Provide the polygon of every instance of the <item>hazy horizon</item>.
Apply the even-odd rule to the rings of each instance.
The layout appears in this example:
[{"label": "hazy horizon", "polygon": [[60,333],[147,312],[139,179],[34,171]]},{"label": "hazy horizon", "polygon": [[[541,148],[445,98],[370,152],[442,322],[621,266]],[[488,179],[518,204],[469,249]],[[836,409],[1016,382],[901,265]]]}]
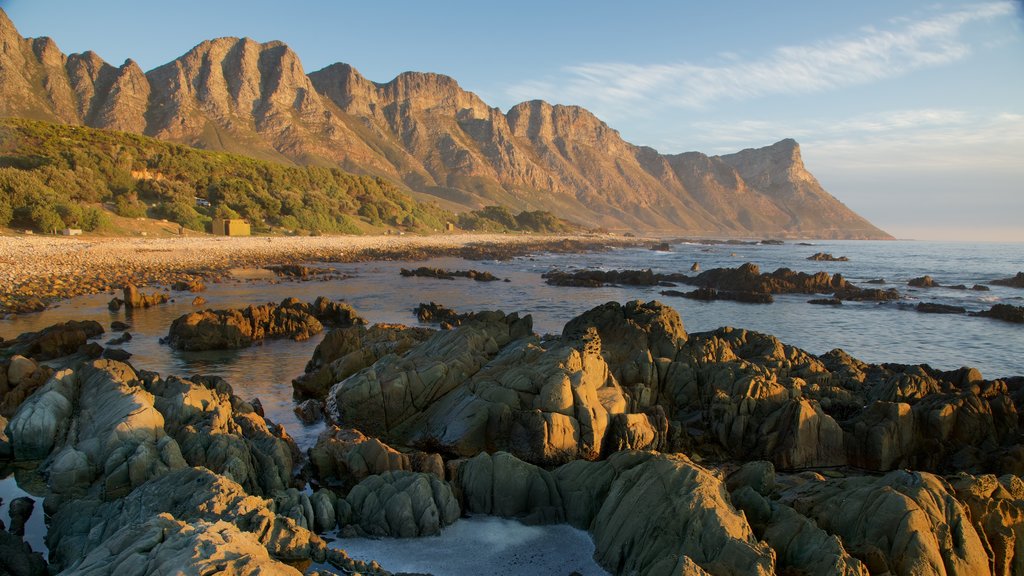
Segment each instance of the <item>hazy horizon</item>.
[{"label": "hazy horizon", "polygon": [[765,146],[787,137],[800,142],[806,166],[831,194],[878,226],[901,239],[997,241],[1023,241],[1024,183],[1024,14],[1020,1],[833,5],[800,3],[777,6],[751,2],[721,6],[669,5],[630,7],[611,2],[517,3],[514,11],[460,1],[438,8],[423,4],[375,3],[364,6],[300,1],[286,10],[266,2],[175,3],[175,8],[118,1],[94,5],[58,0],[2,0],[0,4],[24,36],[51,36],[65,53],[93,50],[113,65],[131,57],[146,71],[172,60],[203,40],[224,36],[248,36],[262,42],[281,39],[297,52],[307,73],[339,61],[351,64],[372,81],[385,82],[404,70],[444,73],[503,111],[523,100],[539,99],[588,108],[633,143],[672,153],[696,150],[712,155]]}]

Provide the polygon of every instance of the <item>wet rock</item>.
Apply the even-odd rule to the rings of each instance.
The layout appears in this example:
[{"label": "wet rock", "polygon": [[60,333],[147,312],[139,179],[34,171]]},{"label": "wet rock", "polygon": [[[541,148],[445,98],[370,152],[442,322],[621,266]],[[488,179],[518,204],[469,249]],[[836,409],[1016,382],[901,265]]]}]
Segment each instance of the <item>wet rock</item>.
[{"label": "wet rock", "polygon": [[19,536],[24,536],[25,532],[25,527],[34,510],[35,503],[33,498],[23,497],[13,499],[9,505],[8,512],[11,522],[9,529],[10,533]]},{"label": "wet rock", "polygon": [[795,293],[829,293],[847,288],[849,284],[840,274],[832,276],[825,272],[810,274],[794,271],[788,268],[780,268],[770,273],[762,273],[756,264],[746,263],[737,268],[719,268],[706,271],[686,282],[704,288],[711,288],[721,291],[776,294]]},{"label": "wet rock", "polygon": [[329,274],[332,270],[321,268],[308,267],[304,265],[292,264],[275,265],[265,266],[264,268],[273,272],[278,276],[288,277],[292,278],[305,279],[311,276],[318,275]]},{"label": "wet rock", "polygon": [[118,345],[123,344],[132,340],[133,336],[130,332],[125,331],[122,335],[116,338],[110,340],[105,344],[109,346],[114,346]]},{"label": "wet rock", "polygon": [[193,292],[203,292],[206,288],[205,284],[200,279],[192,279],[187,281],[179,281],[175,282],[171,285],[171,289],[176,291]]},{"label": "wet rock", "polygon": [[111,321],[110,327],[112,331],[119,332],[125,331],[129,329],[130,325],[120,321]]},{"label": "wet rock", "polygon": [[440,534],[441,529],[457,520],[461,512],[457,501],[449,485],[433,475],[406,471],[396,471],[367,477],[354,487],[345,498],[352,511],[352,523],[358,525],[360,532],[371,536],[407,538]]},{"label": "wet rock", "polygon": [[304,310],[286,304],[280,305],[267,304],[260,306],[253,306],[240,310],[225,310],[197,312],[180,317],[172,323],[167,340],[172,347],[184,350],[210,350],[243,348],[269,337],[285,337],[297,340],[304,340],[321,331],[323,327],[320,321]]},{"label": "wet rock", "polygon": [[963,307],[943,304],[939,303],[921,302],[916,306],[916,310],[923,313],[944,314],[965,314],[967,310]]},{"label": "wet rock", "polygon": [[122,288],[123,300],[123,305],[129,309],[143,309],[158,305],[167,302],[169,296],[164,293],[159,293],[147,294],[143,293],[133,284],[127,284]]},{"label": "wet rock", "polygon": [[821,299],[814,299],[808,300],[808,304],[837,306],[842,305],[842,301],[838,298],[825,298]]},{"label": "wet rock", "polygon": [[37,360],[48,360],[63,357],[74,353],[91,339],[103,334],[104,330],[98,322],[92,321],[70,321],[63,323],[55,324],[37,332],[23,333],[13,340],[3,342],[4,353],[11,355],[17,354]]},{"label": "wet rock", "polygon": [[992,280],[990,284],[1019,288],[1024,288],[1024,272],[1018,272],[1015,276],[1007,278]]},{"label": "wet rock", "polygon": [[915,287],[926,288],[935,287],[939,287],[940,285],[934,281],[932,277],[925,275],[925,276],[914,278],[908,281],[908,286]]},{"label": "wet rock", "polygon": [[400,272],[401,276],[406,277],[424,277],[450,280],[459,277],[471,279],[476,281],[485,282],[496,281],[500,279],[489,272],[470,269],[465,271],[459,270],[450,271],[448,270],[425,267],[420,267],[415,269],[408,269],[402,268]]},{"label": "wet rock", "polygon": [[309,399],[302,402],[295,407],[294,412],[299,419],[305,424],[310,425],[319,422],[323,419],[323,413],[320,401],[313,399]]},{"label": "wet rock", "polygon": [[886,282],[884,278],[877,278],[879,279],[874,279],[866,281],[867,284],[882,285],[886,284]]},{"label": "wet rock", "polygon": [[834,297],[846,301],[862,301],[885,302],[898,300],[902,298],[900,294],[896,289],[892,288],[885,290],[879,289],[861,288],[851,285],[849,285],[845,288],[834,291]]},{"label": "wet rock", "polygon": [[600,287],[610,285],[654,286],[659,284],[688,281],[688,277],[682,274],[665,274],[655,273],[650,269],[643,270],[613,270],[609,271],[595,270],[583,270],[571,272],[561,271],[551,271],[542,275],[548,284],[556,286],[575,287]]},{"label": "wet rock", "polygon": [[816,261],[843,262],[849,261],[849,258],[845,256],[836,257],[829,253],[819,252],[807,258],[807,260]]},{"label": "wet rock", "polygon": [[668,252],[672,251],[671,243],[663,242],[662,243],[654,244],[649,248],[653,251]]},{"label": "wet rock", "polygon": [[197,307],[204,306],[207,302],[205,298],[201,296],[197,296],[192,300],[191,304],[193,307]]},{"label": "wet rock", "polygon": [[712,288],[699,288],[689,292],[684,292],[672,290],[666,291],[662,291],[660,295],[679,297],[695,300],[707,301],[724,300],[758,304],[766,304],[774,302],[773,296],[769,293],[757,292],[717,290]]},{"label": "wet rock", "polygon": [[971,290],[976,291],[990,291],[990,289],[988,286],[980,284],[976,284],[972,286]]},{"label": "wet rock", "polygon": [[971,315],[976,316],[992,318],[1013,323],[1024,323],[1024,306],[1017,306],[1005,304],[994,304],[989,310],[985,311],[972,312]]},{"label": "wet rock", "polygon": [[132,356],[132,354],[120,348],[105,348],[102,354],[102,358],[124,362],[128,361]]}]

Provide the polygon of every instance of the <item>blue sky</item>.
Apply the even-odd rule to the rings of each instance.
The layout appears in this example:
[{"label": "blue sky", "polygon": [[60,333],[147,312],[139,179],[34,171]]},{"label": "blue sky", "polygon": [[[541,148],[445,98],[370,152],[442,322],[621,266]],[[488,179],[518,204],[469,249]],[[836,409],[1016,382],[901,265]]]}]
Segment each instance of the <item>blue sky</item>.
[{"label": "blue sky", "polygon": [[1024,13],[1020,0],[958,3],[864,1],[858,3],[737,1],[724,3],[587,1],[502,3],[458,1],[293,2],[182,0],[173,3],[106,1],[0,0],[23,36],[51,35],[65,53],[93,50],[115,65],[130,57],[147,70],[174,59],[202,40],[220,36],[248,36],[260,41],[283,40],[299,54],[308,73],[338,61],[350,63],[371,79],[383,83],[406,69],[445,73],[502,110],[529,98],[585,106],[631,141],[669,153],[693,150],[714,154],[767,145],[790,136],[800,141],[806,165],[832,194],[879,226],[902,238],[1024,241]]}]

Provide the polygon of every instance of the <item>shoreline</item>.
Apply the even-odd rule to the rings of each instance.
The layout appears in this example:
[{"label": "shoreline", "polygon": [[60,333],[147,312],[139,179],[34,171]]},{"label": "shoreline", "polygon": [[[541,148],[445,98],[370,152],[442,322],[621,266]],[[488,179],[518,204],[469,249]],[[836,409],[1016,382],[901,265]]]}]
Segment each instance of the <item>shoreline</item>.
[{"label": "shoreline", "polygon": [[650,239],[586,235],[441,234],[425,236],[381,236],[251,237],[94,238],[39,236],[0,236],[0,315],[28,313],[43,310],[59,300],[83,295],[108,292],[130,283],[140,286],[168,286],[175,282],[196,280],[217,281],[234,268],[259,267],[276,264],[327,262],[338,263],[397,260],[419,261],[435,257],[454,256],[469,259],[505,259],[543,251],[584,252],[606,249],[611,246],[631,246],[646,243]]}]

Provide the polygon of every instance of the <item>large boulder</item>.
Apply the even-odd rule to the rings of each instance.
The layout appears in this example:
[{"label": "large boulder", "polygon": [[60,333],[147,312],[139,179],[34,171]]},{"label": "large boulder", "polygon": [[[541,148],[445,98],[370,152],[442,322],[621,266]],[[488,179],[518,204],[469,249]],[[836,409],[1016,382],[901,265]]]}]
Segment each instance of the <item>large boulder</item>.
[{"label": "large boulder", "polygon": [[532,320],[529,316],[520,319],[517,314],[507,315],[500,312],[478,314],[477,319],[454,330],[439,332],[401,356],[390,354],[333,386],[327,397],[327,415],[332,422],[341,426],[357,428],[373,436],[382,436],[399,427],[426,407],[453,390],[483,367],[513,336],[529,334]]},{"label": "large boulder", "polygon": [[453,482],[461,491],[466,509],[471,513],[486,514],[520,519],[528,523],[548,523],[561,522],[563,518],[562,501],[554,478],[551,473],[532,464],[524,462],[505,452],[490,454],[483,452],[473,458],[464,461],[458,466]]},{"label": "large boulder", "polygon": [[391,471],[413,470],[409,455],[398,452],[376,438],[368,438],[356,429],[341,429],[335,426],[329,426],[319,435],[315,446],[309,450],[309,458],[314,470],[315,477],[323,485],[346,489],[370,475],[378,475]]},{"label": "large boulder", "polygon": [[396,471],[367,477],[354,487],[348,494],[345,499],[351,510],[351,523],[359,528],[358,532],[373,536],[413,537],[437,535],[443,527],[453,523],[460,515],[459,505],[449,485],[433,475],[406,471]]},{"label": "large boulder", "polygon": [[[183,468],[147,482],[123,498],[107,502],[90,497],[61,507],[53,517],[47,537],[52,562],[60,569],[73,571],[84,565],[104,564],[94,551],[103,550],[124,537],[124,530],[134,527],[142,533],[152,533],[141,527],[163,513],[177,521],[197,527],[204,523],[226,522],[246,534],[246,545],[253,541],[258,542],[272,558],[285,561],[324,561],[327,547],[322,540],[290,519],[275,515],[267,500],[248,495],[239,484],[202,468]],[[177,557],[184,562],[182,567],[204,562],[219,553],[216,547],[199,547],[192,558]],[[150,546],[157,543],[144,537],[140,542]]]},{"label": "large boulder", "polygon": [[21,355],[36,360],[48,360],[70,355],[76,352],[91,339],[95,338],[104,333],[103,328],[97,321],[70,321],[52,325],[37,332],[23,333],[13,340],[3,341],[0,347],[0,355],[5,356]]},{"label": "large boulder", "polygon": [[941,478],[925,472],[893,471],[881,477],[854,477],[803,483],[781,493],[780,503],[787,505],[814,522],[822,529],[841,538],[844,546],[850,553],[864,561],[871,573],[891,573],[897,575],[949,575],[990,574],[990,558],[968,511],[957,498],[953,488]]},{"label": "large boulder", "polygon": [[305,340],[321,331],[324,327],[315,317],[298,307],[284,303],[280,305],[268,304],[241,309],[209,310],[187,314],[177,319],[172,323],[166,340],[172,347],[183,350],[207,350],[244,348],[267,338],[287,337],[296,340]]},{"label": "large boulder", "polygon": [[304,374],[293,380],[293,387],[299,397],[323,399],[334,384],[371,365],[384,356],[391,354],[400,355],[429,338],[435,330],[398,325],[376,324],[368,328],[360,324],[332,329],[317,346],[310,361],[306,365]]},{"label": "large boulder", "polygon": [[595,545],[595,560],[614,572],[656,575],[679,574],[690,561],[711,574],[774,574],[774,554],[767,544],[758,541],[743,515],[734,509],[723,483],[709,472],[680,455],[651,455],[642,461],[624,452],[623,458],[636,465],[620,470],[610,485],[605,498],[591,524]]}]

